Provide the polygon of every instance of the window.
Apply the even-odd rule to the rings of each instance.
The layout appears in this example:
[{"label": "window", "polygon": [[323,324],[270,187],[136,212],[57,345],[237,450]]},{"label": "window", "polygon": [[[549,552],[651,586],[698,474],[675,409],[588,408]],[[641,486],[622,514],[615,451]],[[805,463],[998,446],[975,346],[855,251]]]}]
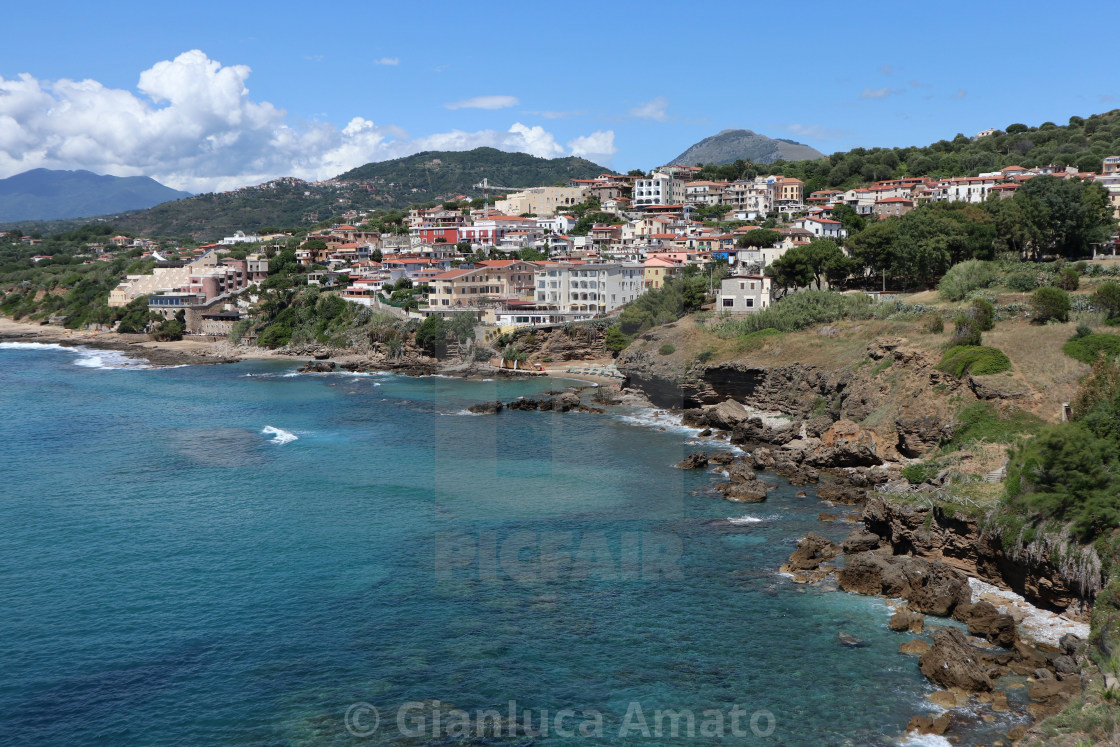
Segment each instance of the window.
[{"label": "window", "polygon": [[725,298],[721,301],[724,308],[729,308],[734,306],[734,298]]},{"label": "window", "polygon": [[754,305],[754,299],[750,298],[746,298],[748,299],[745,299],[746,305],[748,307],[753,307]]}]

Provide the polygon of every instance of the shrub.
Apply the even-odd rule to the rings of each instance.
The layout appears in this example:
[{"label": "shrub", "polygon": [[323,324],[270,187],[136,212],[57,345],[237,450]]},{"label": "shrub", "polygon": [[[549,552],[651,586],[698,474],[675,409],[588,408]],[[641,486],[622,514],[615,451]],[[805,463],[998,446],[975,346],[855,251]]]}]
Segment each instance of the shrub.
[{"label": "shrub", "polygon": [[621,331],[617,324],[608,328],[604,340],[604,347],[608,350],[616,354],[628,346],[632,338]]},{"label": "shrub", "polygon": [[975,320],[980,331],[988,331],[994,328],[995,309],[993,304],[983,299],[975,299],[972,303],[967,313]]},{"label": "shrub", "polygon": [[965,346],[980,346],[982,341],[981,331],[977,322],[972,316],[967,313],[962,313],[956,317],[954,333],[949,343],[950,348]]},{"label": "shrub", "polygon": [[877,309],[875,302],[867,294],[844,295],[830,291],[799,291],[786,297],[766,308],[742,318],[724,318],[712,323],[711,329],[714,334],[725,339],[743,336],[766,329],[772,329],[782,332],[796,331],[817,325],[847,319],[870,319],[876,315]]},{"label": "shrub", "polygon": [[1058,273],[1054,281],[1055,286],[1067,291],[1073,291],[1079,289],[1079,275],[1074,269],[1067,267]]},{"label": "shrub", "polygon": [[940,334],[944,332],[944,319],[940,313],[932,312],[926,316],[925,328],[928,333],[935,334]]},{"label": "shrub", "polygon": [[705,364],[712,359],[715,355],[715,351],[710,349],[706,349],[697,355],[697,361],[702,364]]},{"label": "shrub", "polygon": [[472,357],[473,361],[478,362],[487,362],[494,355],[494,351],[488,347],[478,346],[473,350]]},{"label": "shrub", "polygon": [[1034,290],[1037,286],[1037,279],[1034,274],[1026,272],[1020,272],[1009,275],[1003,283],[1009,290],[1020,292],[1026,292]]},{"label": "shrub", "polygon": [[170,341],[181,340],[183,337],[184,328],[182,324],[176,320],[167,320],[162,322],[156,330],[151,333],[151,339],[159,341]]},{"label": "shrub", "polygon": [[979,375],[989,375],[1009,370],[1011,366],[1010,360],[1003,352],[995,348],[982,346],[956,346],[947,350],[937,369],[949,373],[959,378],[966,374]]},{"label": "shrub", "polygon": [[1113,281],[1108,281],[1103,283],[1094,291],[1090,297],[1091,304],[1100,310],[1107,319],[1111,319],[1120,317],[1120,285]]},{"label": "shrub", "polygon": [[659,354],[663,356],[667,356],[673,354],[676,350],[675,346],[671,343],[665,343],[660,346],[658,350]]},{"label": "shrub", "polygon": [[1066,291],[1055,287],[1042,287],[1035,290],[1031,295],[1032,321],[1040,324],[1053,320],[1067,323],[1070,309],[1070,296]]},{"label": "shrub", "polygon": [[515,345],[509,345],[504,348],[501,353],[502,359],[508,361],[525,362],[528,357],[526,353],[522,351]]},{"label": "shrub", "polygon": [[1064,353],[1077,360],[1092,365],[1102,353],[1109,360],[1116,358],[1120,351],[1120,336],[1105,333],[1103,334],[1077,334],[1064,344],[1062,349]]},{"label": "shrub", "polygon": [[967,260],[951,267],[937,286],[940,295],[950,301],[959,301],[965,298],[969,292],[981,288],[988,288],[997,277],[992,263],[979,260]]},{"label": "shrub", "polygon": [[930,461],[917,464],[912,464],[904,468],[901,474],[911,484],[919,484],[936,476],[939,470],[938,466]]}]

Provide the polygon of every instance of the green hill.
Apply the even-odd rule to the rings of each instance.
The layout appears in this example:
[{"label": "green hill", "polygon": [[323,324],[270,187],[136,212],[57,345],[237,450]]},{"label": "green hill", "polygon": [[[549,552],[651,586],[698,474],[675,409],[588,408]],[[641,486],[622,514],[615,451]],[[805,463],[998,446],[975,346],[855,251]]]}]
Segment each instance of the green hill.
[{"label": "green hill", "polygon": [[[399,159],[367,164],[325,182],[311,183],[289,177],[225,193],[209,193],[158,205],[148,209],[104,217],[119,229],[140,235],[190,237],[202,241],[212,241],[241,230],[250,233],[261,228],[309,226],[353,210],[387,209],[394,210],[462,195],[482,197],[482,191],[472,186],[486,177],[495,185],[518,188],[565,182],[572,178],[590,178],[608,170],[587,160],[573,157],[546,159],[519,153],[507,153],[487,147],[463,152],[426,152]],[[52,224],[53,230],[65,230],[69,224]],[[21,225],[26,231],[35,226]]]},{"label": "green hill", "polygon": [[700,141],[669,162],[669,165],[684,165],[688,166],[711,163],[717,165],[729,164],[739,160],[761,163],[770,163],[778,160],[797,161],[824,158],[823,154],[810,146],[787,139],[776,139],[745,129],[733,130],[729,129]]},{"label": "green hill", "polygon": [[925,147],[879,148],[859,148],[833,154],[826,159],[794,163],[780,161],[767,168],[768,172],[797,177],[806,182],[807,192],[827,188],[847,188],[871,181],[911,176],[951,177],[976,175],[1014,165],[1029,168],[1048,165],[1073,166],[1082,171],[1100,172],[1104,157],[1120,154],[1120,109],[1083,118],[1074,115],[1065,126],[1046,121],[1036,127],[1018,123],[1006,125],[994,134],[983,137],[969,137],[959,133],[951,140],[942,140]]}]

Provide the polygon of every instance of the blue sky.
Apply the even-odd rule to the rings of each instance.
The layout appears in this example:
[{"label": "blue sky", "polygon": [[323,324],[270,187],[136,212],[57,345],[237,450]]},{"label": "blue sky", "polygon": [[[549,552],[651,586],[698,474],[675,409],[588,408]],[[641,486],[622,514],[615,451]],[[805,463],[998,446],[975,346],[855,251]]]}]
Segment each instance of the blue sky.
[{"label": "blue sky", "polygon": [[353,166],[423,150],[487,145],[551,156],[576,153],[616,169],[649,168],[668,161],[694,142],[725,128],[743,128],[807,143],[826,153],[855,147],[918,145],[1012,123],[1061,122],[1120,106],[1120,84],[1106,35],[1120,17],[1113,3],[1081,3],[1068,12],[1049,3],[941,3],[910,9],[894,2],[780,4],[769,2],[479,4],[475,3],[290,3],[23,3],[5,10],[5,39],[0,51],[0,178],[35,167],[78,168],[123,175],[144,174],[189,191],[225,189],[286,174],[323,179]]}]

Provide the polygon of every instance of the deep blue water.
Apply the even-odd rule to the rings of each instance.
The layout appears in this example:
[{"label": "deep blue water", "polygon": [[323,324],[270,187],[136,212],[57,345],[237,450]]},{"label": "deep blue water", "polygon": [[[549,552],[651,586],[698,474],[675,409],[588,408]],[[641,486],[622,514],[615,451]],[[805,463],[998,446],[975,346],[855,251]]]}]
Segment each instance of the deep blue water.
[{"label": "deep blue water", "polygon": [[[799,537],[811,529],[840,540],[850,527],[816,520],[825,504],[782,483],[765,504],[738,507],[709,494],[717,476],[671,468],[692,446],[685,431],[638,424],[633,414],[463,413],[469,403],[535,394],[557,382],[483,382],[390,376],[295,375],[293,365],[266,363],[150,369],[114,366],[113,355],[0,345],[0,533],[0,744],[459,744],[427,721],[422,735],[403,740],[394,721],[403,703],[439,700],[443,709],[508,709],[511,700],[539,726],[541,710],[575,709],[560,725],[573,728],[595,711],[602,715],[600,744],[894,744],[930,689],[912,659],[896,653],[904,637],[887,630],[885,602],[792,583],[776,573]],[[654,709],[692,710],[697,718],[696,739],[646,739],[632,703],[654,730]],[[706,708],[724,716],[723,740],[698,736]],[[353,736],[372,722],[357,702],[379,708],[381,727],[367,740]],[[840,629],[869,642],[864,649],[836,645]],[[746,737],[731,733],[732,708],[742,708]],[[535,742],[558,746],[586,741],[553,733]],[[733,525],[729,516],[762,519]],[[534,744],[524,736],[501,743]]]}]

